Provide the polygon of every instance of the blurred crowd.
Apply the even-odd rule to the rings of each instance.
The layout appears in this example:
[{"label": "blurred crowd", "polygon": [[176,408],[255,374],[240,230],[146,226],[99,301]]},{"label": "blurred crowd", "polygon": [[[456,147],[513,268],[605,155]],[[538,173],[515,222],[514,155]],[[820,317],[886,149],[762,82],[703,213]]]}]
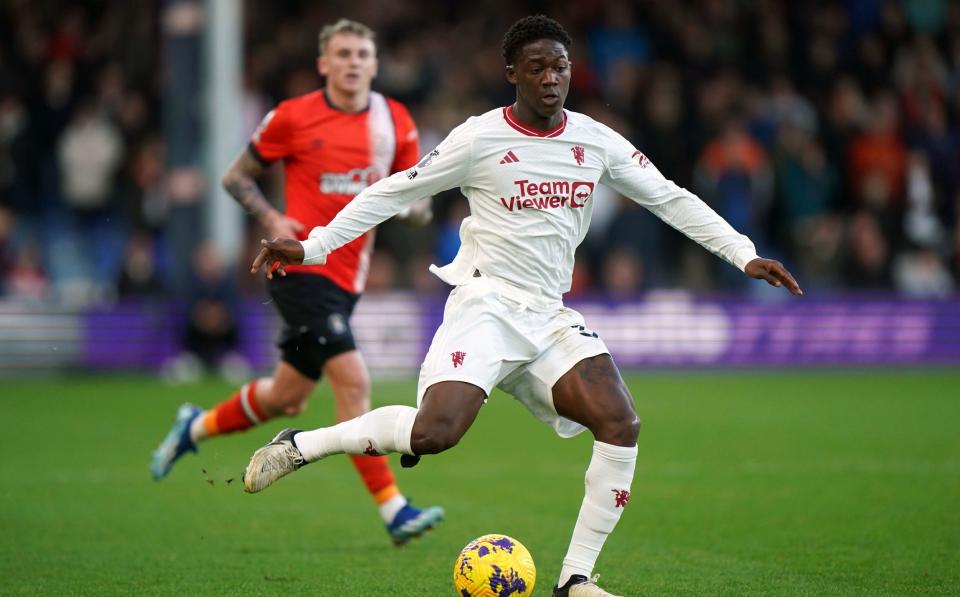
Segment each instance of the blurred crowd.
[{"label": "blurred crowd", "polygon": [[[960,276],[960,6],[945,0],[779,0],[517,1],[505,3],[382,1],[244,2],[243,134],[248,134],[276,101],[316,89],[316,35],[322,25],[347,15],[377,29],[381,71],[374,87],[408,104],[420,128],[424,152],[468,116],[511,103],[514,91],[504,80],[499,41],[517,17],[540,11],[561,21],[572,35],[573,84],[567,106],[611,125],[641,149],[666,176],[694,192],[757,243],[760,254],[782,260],[810,291],[881,291],[934,299],[952,293]],[[171,292],[170,280],[176,268],[193,268],[198,297],[260,292],[256,282],[241,273],[250,256],[212,256],[209,242],[195,245],[196,260],[176,260],[167,219],[177,197],[170,171],[166,72],[163,24],[177,0],[128,3],[5,0],[0,3],[0,294],[10,297],[53,298],[86,305],[126,296],[160,296]],[[573,292],[631,296],[652,288],[682,287],[709,292],[764,291],[626,199],[608,192],[598,195],[593,225],[578,257]],[[381,228],[370,280],[371,291],[401,288],[436,290],[439,283],[426,272],[426,264],[448,262],[456,251],[458,225],[468,208],[458,191],[438,195],[430,234],[412,234],[405,224],[388,223]],[[193,263],[237,264],[224,275]],[[281,182],[275,172],[266,185],[280,201]],[[250,250],[260,231],[249,222]]]}]

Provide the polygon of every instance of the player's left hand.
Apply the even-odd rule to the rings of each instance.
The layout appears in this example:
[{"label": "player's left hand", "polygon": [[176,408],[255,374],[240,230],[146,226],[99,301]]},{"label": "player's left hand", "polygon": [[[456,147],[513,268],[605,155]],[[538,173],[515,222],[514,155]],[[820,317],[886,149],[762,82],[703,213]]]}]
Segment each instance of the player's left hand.
[{"label": "player's left hand", "polygon": [[267,221],[265,225],[269,234],[274,238],[294,238],[298,237],[300,233],[306,229],[305,225],[297,220],[279,212],[275,212]]},{"label": "player's left hand", "polygon": [[427,197],[418,200],[398,214],[399,218],[414,226],[424,226],[430,223],[433,215],[432,208],[432,197]]},{"label": "player's left hand", "polygon": [[800,296],[804,293],[794,278],[783,266],[779,261],[762,258],[755,258],[746,265],[744,272],[752,278],[765,280],[771,285],[776,287],[785,286],[793,295]]},{"label": "player's left hand", "polygon": [[271,241],[261,239],[261,249],[251,266],[251,274],[255,274],[266,264],[266,278],[272,279],[274,271],[278,271],[282,277],[286,275],[284,266],[288,264],[301,264],[304,259],[304,251],[303,246],[299,241],[289,238],[275,238]]}]

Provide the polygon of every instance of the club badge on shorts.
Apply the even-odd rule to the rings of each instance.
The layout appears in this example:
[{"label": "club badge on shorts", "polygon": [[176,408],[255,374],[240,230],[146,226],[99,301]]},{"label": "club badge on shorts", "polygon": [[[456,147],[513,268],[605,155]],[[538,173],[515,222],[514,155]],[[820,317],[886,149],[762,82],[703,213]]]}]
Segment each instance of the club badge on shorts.
[{"label": "club badge on shorts", "polygon": [[333,334],[338,335],[343,335],[347,330],[347,325],[344,316],[339,313],[333,313],[328,318],[328,327]]}]

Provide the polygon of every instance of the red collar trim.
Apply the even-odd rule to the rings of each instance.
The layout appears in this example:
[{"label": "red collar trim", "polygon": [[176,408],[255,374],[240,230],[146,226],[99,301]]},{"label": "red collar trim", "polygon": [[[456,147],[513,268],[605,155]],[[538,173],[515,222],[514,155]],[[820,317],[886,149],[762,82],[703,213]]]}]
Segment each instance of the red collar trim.
[{"label": "red collar trim", "polygon": [[508,125],[527,136],[550,138],[558,136],[564,132],[567,121],[567,115],[565,109],[563,112],[563,118],[561,123],[556,127],[547,131],[543,131],[532,128],[516,119],[512,112],[512,105],[507,107],[503,108],[503,116]]}]

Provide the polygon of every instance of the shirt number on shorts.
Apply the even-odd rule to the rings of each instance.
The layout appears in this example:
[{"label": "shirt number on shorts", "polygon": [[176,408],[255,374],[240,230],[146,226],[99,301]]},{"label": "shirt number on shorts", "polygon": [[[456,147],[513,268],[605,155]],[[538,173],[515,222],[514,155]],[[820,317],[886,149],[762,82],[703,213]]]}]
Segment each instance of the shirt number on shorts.
[{"label": "shirt number on shorts", "polygon": [[586,328],[582,325],[571,325],[570,327],[578,331],[578,333],[582,336],[595,338],[599,337],[597,333],[590,330]]}]

